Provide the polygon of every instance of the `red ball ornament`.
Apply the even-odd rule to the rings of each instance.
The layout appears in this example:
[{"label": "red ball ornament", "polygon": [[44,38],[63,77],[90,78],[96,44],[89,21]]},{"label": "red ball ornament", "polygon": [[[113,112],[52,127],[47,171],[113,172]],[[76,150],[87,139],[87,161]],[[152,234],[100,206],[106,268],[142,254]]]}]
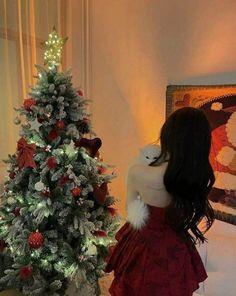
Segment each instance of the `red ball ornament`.
[{"label": "red ball ornament", "polygon": [[107,233],[106,232],[101,230],[98,230],[94,232],[94,235],[98,237],[106,237],[107,235]]},{"label": "red ball ornament", "polygon": [[49,189],[46,189],[42,192],[43,196],[47,197],[51,197],[51,194]]},{"label": "red ball ornament", "polygon": [[49,157],[47,161],[47,164],[48,168],[53,169],[55,169],[57,165],[57,161],[56,161],[55,157],[51,156],[53,157]]},{"label": "red ball ornament", "polygon": [[43,233],[38,232],[33,232],[29,235],[28,239],[28,242],[29,246],[33,249],[38,249],[42,247],[44,242],[44,238],[42,234]]},{"label": "red ball ornament", "polygon": [[16,174],[14,171],[11,171],[9,174],[10,179],[14,179]]},{"label": "red ball ornament", "polygon": [[75,197],[79,196],[81,192],[81,188],[80,187],[76,187],[72,189],[71,192],[73,197]]},{"label": "red ball ornament", "polygon": [[4,250],[7,246],[8,245],[4,242],[6,241],[0,240],[0,252],[3,252]]},{"label": "red ball ornament", "polygon": [[98,173],[100,174],[104,174],[106,172],[106,168],[101,166],[97,168]]},{"label": "red ball ornament", "polygon": [[33,108],[32,107],[36,105],[36,101],[34,99],[30,98],[31,99],[25,99],[23,105],[25,109],[25,110],[29,111]]},{"label": "red ball ornament", "polygon": [[65,128],[65,124],[63,120],[59,120],[61,121],[57,121],[56,126],[56,128],[60,129],[64,129]]},{"label": "red ball ornament", "polygon": [[61,178],[60,176],[59,182],[58,182],[60,187],[64,187],[64,186],[69,180],[69,176],[62,176]]},{"label": "red ball ornament", "polygon": [[30,279],[32,275],[32,267],[30,266],[23,266],[20,270],[20,278],[25,281],[26,280]]},{"label": "red ball ornament", "polygon": [[83,96],[83,91],[81,89],[77,91],[78,96]]},{"label": "red ball ornament", "polygon": [[51,141],[49,142],[53,141],[58,138],[58,134],[56,130],[51,130],[48,135],[47,137],[48,141]]},{"label": "red ball ornament", "polygon": [[111,215],[112,216],[118,215],[117,214],[117,209],[116,209],[112,207],[108,207],[107,209],[108,211]]},{"label": "red ball ornament", "polygon": [[20,207],[16,207],[14,210],[14,215],[17,216],[15,217],[20,216],[20,212],[21,208]]}]

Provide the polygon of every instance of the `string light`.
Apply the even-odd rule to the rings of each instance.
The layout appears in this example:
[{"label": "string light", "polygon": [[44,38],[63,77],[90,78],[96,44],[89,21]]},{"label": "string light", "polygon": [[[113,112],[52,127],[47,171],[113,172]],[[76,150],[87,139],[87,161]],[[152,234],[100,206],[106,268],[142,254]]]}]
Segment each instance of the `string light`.
[{"label": "string light", "polygon": [[63,38],[59,37],[56,31],[55,26],[53,29],[53,32],[49,34],[49,37],[47,41],[43,43],[44,48],[46,49],[44,55],[44,64],[49,66],[49,69],[51,69],[55,66],[59,65],[61,62],[61,57],[63,45],[64,45],[67,39],[68,38]]}]

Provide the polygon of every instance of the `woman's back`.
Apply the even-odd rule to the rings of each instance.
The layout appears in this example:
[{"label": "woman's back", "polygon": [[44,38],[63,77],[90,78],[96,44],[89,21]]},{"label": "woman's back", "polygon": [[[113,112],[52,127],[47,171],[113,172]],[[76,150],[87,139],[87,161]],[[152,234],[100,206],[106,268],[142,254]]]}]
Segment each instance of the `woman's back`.
[{"label": "woman's back", "polygon": [[133,190],[137,192],[137,196],[138,196],[147,204],[158,207],[165,207],[169,205],[171,201],[171,195],[166,191],[163,179],[166,168],[168,163],[165,162],[157,166],[135,165],[130,168],[128,177],[130,180],[129,185]]}]

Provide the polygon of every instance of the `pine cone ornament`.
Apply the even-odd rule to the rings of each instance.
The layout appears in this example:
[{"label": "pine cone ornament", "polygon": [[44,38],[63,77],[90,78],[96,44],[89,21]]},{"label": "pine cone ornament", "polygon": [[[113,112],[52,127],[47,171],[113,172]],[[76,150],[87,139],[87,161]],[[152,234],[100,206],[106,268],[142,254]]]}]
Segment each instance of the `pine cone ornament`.
[{"label": "pine cone ornament", "polygon": [[20,278],[25,281],[25,280],[29,280],[27,279],[31,278],[32,274],[32,270],[31,266],[23,266],[20,270]]},{"label": "pine cone ornament", "polygon": [[16,207],[14,210],[14,212],[13,212],[16,217],[20,216],[20,212],[21,208],[20,207]]},{"label": "pine cone ornament", "polygon": [[86,118],[82,119],[84,120],[79,121],[77,125],[79,130],[82,134],[86,134],[90,132],[90,120]]},{"label": "pine cone ornament", "polygon": [[0,240],[0,252],[3,252],[7,245],[5,242],[6,241]]},{"label": "pine cone ornament", "polygon": [[9,174],[10,179],[14,179],[16,175],[17,174],[13,171],[12,170]]},{"label": "pine cone ornament", "polygon": [[42,247],[44,242],[44,238],[42,234],[43,233],[38,232],[34,232],[30,234],[28,238],[28,242],[29,246],[33,249],[38,249]]}]

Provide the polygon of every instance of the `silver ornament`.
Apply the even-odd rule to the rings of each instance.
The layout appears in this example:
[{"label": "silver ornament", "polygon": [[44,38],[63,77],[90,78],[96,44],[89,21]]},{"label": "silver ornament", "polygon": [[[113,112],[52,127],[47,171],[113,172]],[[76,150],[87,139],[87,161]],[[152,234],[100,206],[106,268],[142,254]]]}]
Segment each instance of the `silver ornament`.
[{"label": "silver ornament", "polygon": [[9,197],[7,200],[7,203],[10,204],[14,204],[15,200],[13,197]]},{"label": "silver ornament", "polygon": [[34,120],[29,122],[32,129],[38,132],[39,132],[39,129],[42,124],[38,122],[38,120],[36,117]]},{"label": "silver ornament", "polygon": [[45,184],[41,181],[40,181],[36,183],[35,186],[35,190],[39,191],[43,191],[41,190],[45,189]]}]

